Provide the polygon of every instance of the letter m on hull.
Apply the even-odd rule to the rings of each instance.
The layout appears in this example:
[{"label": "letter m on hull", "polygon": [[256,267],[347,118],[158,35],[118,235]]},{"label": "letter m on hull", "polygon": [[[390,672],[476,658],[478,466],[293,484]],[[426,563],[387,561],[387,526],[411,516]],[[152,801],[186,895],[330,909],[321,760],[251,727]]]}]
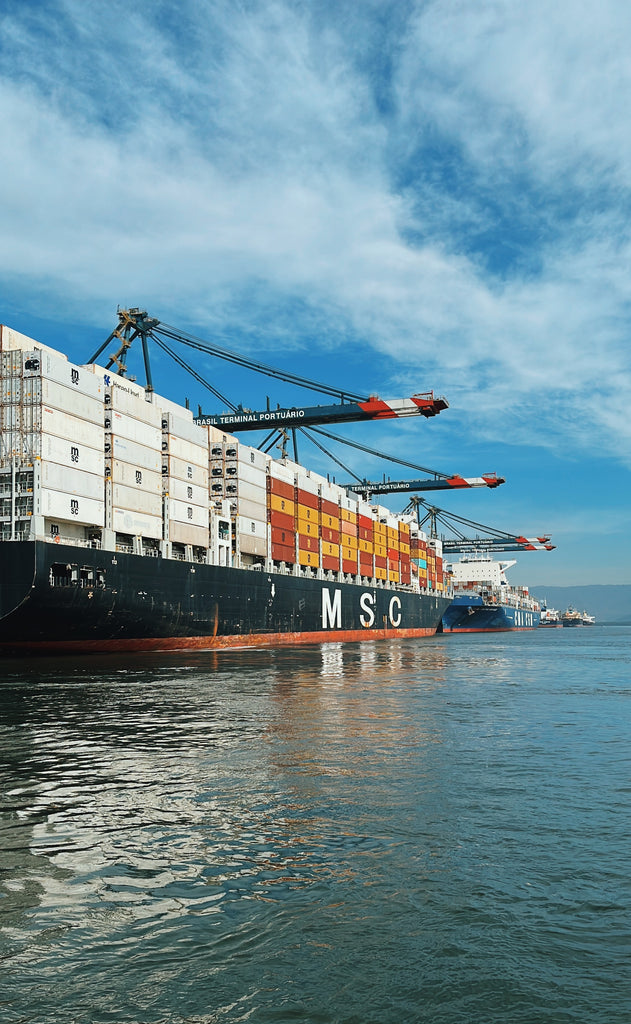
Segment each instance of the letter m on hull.
[{"label": "letter m on hull", "polygon": [[341,589],[336,589],[333,593],[332,600],[329,588],[322,588],[322,629],[333,628],[341,628]]}]

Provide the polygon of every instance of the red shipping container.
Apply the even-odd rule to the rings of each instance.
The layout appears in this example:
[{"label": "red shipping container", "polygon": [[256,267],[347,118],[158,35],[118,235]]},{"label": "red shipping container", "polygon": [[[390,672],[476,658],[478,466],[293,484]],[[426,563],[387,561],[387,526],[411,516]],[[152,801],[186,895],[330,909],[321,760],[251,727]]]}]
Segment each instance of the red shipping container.
[{"label": "red shipping container", "polygon": [[326,499],[322,499],[321,504],[321,512],[332,516],[337,519],[341,518],[340,517],[340,509],[338,505]]},{"label": "red shipping container", "polygon": [[276,527],[271,527],[271,538],[272,544],[290,545],[294,549],[295,543],[295,532],[288,530],[283,530]]},{"label": "red shipping container", "polygon": [[269,521],[272,527],[291,531],[295,530],[294,516],[271,509],[269,516]]},{"label": "red shipping container", "polygon": [[285,545],[272,543],[271,550],[271,556],[273,560],[279,561],[283,561],[294,564],[296,560],[295,551],[293,547]]},{"label": "red shipping container", "polygon": [[269,492],[278,496],[283,497],[291,501],[295,501],[295,490],[293,486],[272,476],[268,476],[267,479]]},{"label": "red shipping container", "polygon": [[319,507],[319,496],[316,494],[312,494],[298,487],[297,490],[297,497],[296,499],[298,503],[317,510]]},{"label": "red shipping container", "polygon": [[333,529],[322,526],[321,529],[321,534],[323,541],[331,543],[340,543],[340,538],[341,534],[339,529]]},{"label": "red shipping container", "polygon": [[353,561],[343,559],[342,564],[342,571],[347,573],[357,574],[357,564]]},{"label": "red shipping container", "polygon": [[298,534],[299,550],[308,551],[317,553],[319,550],[319,541],[317,537],[308,536],[303,534]]},{"label": "red shipping container", "polygon": [[388,568],[387,567],[387,561],[385,557],[375,555],[375,566],[384,569]]},{"label": "red shipping container", "polygon": [[358,529],[358,534],[359,538],[368,541],[372,541],[374,538],[372,527],[368,528],[360,525]]},{"label": "red shipping container", "polygon": [[372,532],[373,528],[373,520],[369,517],[362,514],[358,514],[358,522],[359,526],[368,529]]},{"label": "red shipping container", "polygon": [[325,570],[332,570],[337,571],[339,568],[339,558],[332,556],[326,555],[322,555],[322,568]]}]

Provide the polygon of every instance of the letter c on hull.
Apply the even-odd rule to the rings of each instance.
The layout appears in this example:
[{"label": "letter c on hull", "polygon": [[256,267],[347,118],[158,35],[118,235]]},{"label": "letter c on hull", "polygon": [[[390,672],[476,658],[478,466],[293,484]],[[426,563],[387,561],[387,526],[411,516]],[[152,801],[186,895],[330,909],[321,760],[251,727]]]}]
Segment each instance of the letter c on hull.
[{"label": "letter c on hull", "polygon": [[391,598],[389,606],[389,620],[391,625],[396,628],[401,624],[401,600],[395,596]]}]

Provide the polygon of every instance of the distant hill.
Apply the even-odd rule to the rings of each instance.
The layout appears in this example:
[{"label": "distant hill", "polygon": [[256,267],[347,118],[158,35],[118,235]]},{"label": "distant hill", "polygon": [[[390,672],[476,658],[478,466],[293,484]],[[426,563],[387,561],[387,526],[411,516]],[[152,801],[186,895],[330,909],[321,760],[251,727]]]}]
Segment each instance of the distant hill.
[{"label": "distant hill", "polygon": [[563,612],[570,604],[581,611],[585,610],[588,614],[595,616],[598,624],[631,624],[631,585],[589,585],[587,586],[550,587],[530,587],[529,591],[539,601],[545,600],[548,606]]}]

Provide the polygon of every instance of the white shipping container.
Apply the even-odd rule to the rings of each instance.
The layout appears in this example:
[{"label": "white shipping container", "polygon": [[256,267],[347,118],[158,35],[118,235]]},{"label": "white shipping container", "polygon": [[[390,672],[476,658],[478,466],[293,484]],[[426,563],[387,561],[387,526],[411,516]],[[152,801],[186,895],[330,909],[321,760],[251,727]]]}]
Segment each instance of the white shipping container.
[{"label": "white shipping container", "polygon": [[201,466],[207,469],[209,460],[208,457],[208,447],[196,445],[170,434],[163,434],[162,438],[163,452],[182,460]]},{"label": "white shipping container", "polygon": [[239,482],[238,487],[238,495],[240,499],[248,500],[253,502],[266,504],[267,499],[267,493],[266,488],[258,485],[245,482]]},{"label": "white shipping container", "polygon": [[103,450],[94,449],[74,441],[48,434],[41,434],[41,457],[43,462],[57,463],[61,466],[80,469],[85,472],[102,476],[104,465],[104,455]]},{"label": "white shipping container", "polygon": [[[23,358],[23,375],[26,383],[34,378],[39,378],[71,389],[74,393],[102,403],[104,396],[104,390],[102,382],[93,375],[87,368],[75,365],[59,354],[51,351],[40,351],[36,350],[32,352],[25,352]],[[51,404],[53,399],[47,399]]]},{"label": "white shipping container", "polygon": [[36,512],[48,518],[87,525],[104,527],[104,513],[105,505],[104,500],[98,500],[88,497],[72,495],[65,492],[46,488],[42,488],[37,497],[36,506]]},{"label": "white shipping container", "polygon": [[[207,429],[199,426],[192,421],[192,413],[190,420],[184,418],[181,414],[177,415],[168,411],[162,416],[162,428],[165,433],[189,442],[203,448],[208,452],[208,434]],[[182,413],[187,410],[181,410]]]},{"label": "white shipping container", "polygon": [[163,486],[161,473],[153,471],[115,459],[106,463],[106,473],[109,469],[109,478],[113,484],[119,484],[142,491],[157,495],[162,495]]},{"label": "white shipping container", "polygon": [[190,482],[207,490],[208,488],[208,468],[205,466],[200,466],[192,462],[178,458],[174,456],[163,453],[162,460],[162,467],[163,476]]},{"label": "white shipping container", "polygon": [[238,499],[237,506],[239,515],[247,519],[256,520],[263,523],[267,523],[267,508],[265,502],[261,503],[247,500],[240,495]]},{"label": "white shipping container", "polygon": [[158,517],[162,517],[162,495],[143,490],[138,487],[132,487],[119,484],[112,484],[112,507],[135,511],[144,514]]},{"label": "white shipping container", "polygon": [[281,461],[272,459],[270,463],[270,475],[277,479],[294,486],[295,477],[297,470],[303,468],[288,460]]},{"label": "white shipping container", "polygon": [[122,438],[113,434],[106,441],[105,449],[107,456],[140,468],[161,474],[162,468],[162,459],[160,451],[155,448],[150,448],[126,438]]},{"label": "white shipping container", "polygon": [[239,514],[236,519],[236,528],[238,534],[243,535],[254,536],[263,539],[267,538],[267,522],[254,519]]},{"label": "white shipping container", "polygon": [[100,424],[102,420],[103,410],[103,405],[102,401],[73,390],[55,381],[37,377],[32,377],[23,380],[23,402],[25,407],[31,404],[38,404],[42,403],[63,412],[71,412],[73,416],[86,420],[91,423]]},{"label": "white shipping container", "polygon": [[[192,423],[193,417],[192,411],[181,405],[165,397],[156,394],[154,398],[156,406],[160,409],[161,414],[170,414]],[[201,428],[205,430],[207,428]]]},{"label": "white shipping container", "polygon": [[259,486],[264,490],[266,489],[266,483],[267,475],[264,467],[257,465],[251,465],[245,462],[240,461],[237,463],[238,471],[239,484],[248,483]]},{"label": "white shipping container", "polygon": [[41,482],[45,488],[94,499],[98,501],[104,501],[104,480],[102,472],[98,475],[75,468],[71,468],[51,462],[41,461]]},{"label": "white shipping container", "polygon": [[96,364],[89,364],[82,368],[94,375],[98,380],[101,387],[119,389],[128,394],[144,400],[145,390],[142,386],[118,374],[111,370],[106,369]]},{"label": "white shipping container", "polygon": [[222,443],[228,440],[234,440],[233,436],[228,434],[219,428],[213,425],[208,425],[207,430],[208,430],[209,444]]},{"label": "white shipping container", "polygon": [[164,481],[164,487],[170,496],[183,502],[190,503],[200,506],[208,506],[208,488],[197,486],[187,481],[184,481],[173,478],[166,478]]},{"label": "white shipping container", "polygon": [[105,415],[105,428],[119,437],[125,438],[143,446],[160,450],[162,441],[161,432],[158,428],[112,409],[107,409]]},{"label": "white shipping container", "polygon": [[162,517],[153,516],[122,508],[112,508],[111,514],[112,529],[119,533],[129,534],[133,536],[138,535],[153,539],[162,539],[163,532]]},{"label": "white shipping container", "polygon": [[259,450],[244,444],[239,444],[237,456],[239,462],[260,470],[265,474],[267,471],[268,464],[272,461],[270,456]]},{"label": "white shipping container", "polygon": [[37,348],[43,351],[51,353],[63,359],[67,358],[63,354],[52,348],[34,340],[4,325],[0,325],[0,349],[4,351],[9,350],[31,351]]},{"label": "white shipping container", "polygon": [[22,376],[22,352],[18,350],[2,351],[0,354],[0,373],[2,377],[13,376]]},{"label": "white shipping container", "polygon": [[119,387],[111,387],[108,391],[109,402],[105,403],[110,408],[124,415],[133,417],[161,430],[162,418],[162,412],[157,406],[147,401],[144,397],[140,397]]},{"label": "white shipping container", "polygon": [[22,427],[22,410],[20,405],[3,405],[0,409],[0,426],[3,431],[20,431]]},{"label": "white shipping container", "polygon": [[2,405],[15,404],[20,403],[22,398],[22,381],[21,377],[12,375],[3,375],[0,387],[0,396]]},{"label": "white shipping container", "polygon": [[267,556],[267,539],[261,538],[255,535],[239,534],[239,549],[242,554],[250,554],[262,556]]},{"label": "white shipping container", "polygon": [[209,511],[208,504],[201,506],[179,500],[175,498],[169,497],[168,502],[168,514],[170,520],[197,526],[203,526],[207,531],[209,522]]},{"label": "white shipping container", "polygon": [[192,525],[172,520],[169,524],[169,537],[170,541],[177,543],[207,548],[209,545],[209,532],[208,527]]},{"label": "white shipping container", "polygon": [[49,434],[72,440],[91,448],[103,450],[104,442],[104,430],[101,423],[92,423],[68,413],[43,405],[38,410],[34,423],[35,429],[39,429],[43,434]]}]

